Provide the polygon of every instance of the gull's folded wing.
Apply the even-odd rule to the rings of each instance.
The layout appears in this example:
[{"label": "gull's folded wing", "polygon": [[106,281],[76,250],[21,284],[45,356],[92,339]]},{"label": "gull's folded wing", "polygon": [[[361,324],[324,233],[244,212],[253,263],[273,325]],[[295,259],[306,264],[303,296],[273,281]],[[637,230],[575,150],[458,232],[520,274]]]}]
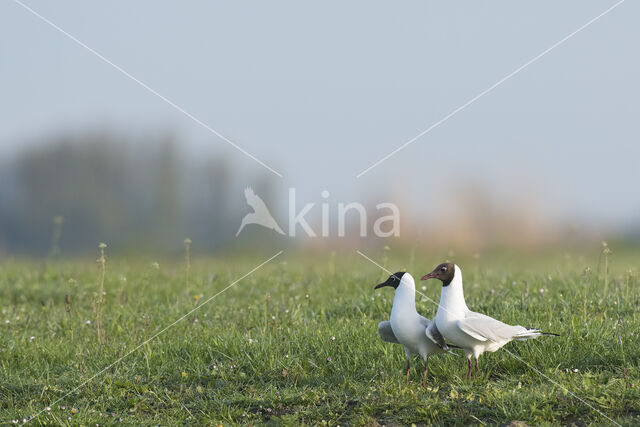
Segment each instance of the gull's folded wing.
[{"label": "gull's folded wing", "polygon": [[473,338],[480,341],[491,341],[497,343],[503,343],[511,340],[519,334],[527,331],[527,329],[521,326],[514,326],[506,324],[498,320],[480,313],[469,312],[464,319],[458,320],[458,328]]},{"label": "gull's folded wing", "polygon": [[383,341],[400,344],[393,332],[390,321],[383,321],[378,324],[378,331],[380,336]]},{"label": "gull's folded wing", "polygon": [[475,325],[471,324],[475,322],[471,322],[467,319],[460,319],[457,323],[459,329],[468,335],[472,338],[481,341],[487,341],[487,338],[480,333]]}]

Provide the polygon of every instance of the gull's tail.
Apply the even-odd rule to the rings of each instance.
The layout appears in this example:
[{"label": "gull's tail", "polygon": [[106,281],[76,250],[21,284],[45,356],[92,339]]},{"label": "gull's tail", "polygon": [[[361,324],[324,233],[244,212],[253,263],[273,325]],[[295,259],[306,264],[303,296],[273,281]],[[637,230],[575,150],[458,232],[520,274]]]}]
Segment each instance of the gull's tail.
[{"label": "gull's tail", "polygon": [[512,338],[518,340],[524,341],[522,340],[534,339],[539,337],[543,335],[560,336],[559,334],[548,332],[541,331],[540,329],[532,329],[526,328],[524,331],[520,332]]}]

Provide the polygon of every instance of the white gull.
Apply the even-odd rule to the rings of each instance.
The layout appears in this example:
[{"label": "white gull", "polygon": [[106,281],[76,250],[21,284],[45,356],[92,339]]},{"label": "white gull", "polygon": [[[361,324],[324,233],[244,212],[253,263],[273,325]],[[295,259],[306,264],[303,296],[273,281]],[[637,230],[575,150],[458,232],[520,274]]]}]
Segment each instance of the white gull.
[{"label": "white gull", "polygon": [[558,335],[544,332],[539,329],[531,329],[518,325],[514,326],[506,324],[489,316],[469,310],[466,304],[463,291],[462,273],[459,267],[452,263],[444,263],[439,265],[430,273],[422,277],[422,281],[433,278],[441,280],[442,284],[441,298],[434,321],[443,337],[450,343],[463,349],[467,355],[468,363],[467,379],[471,378],[472,370],[471,357],[475,357],[475,367],[478,371],[478,359],[484,351],[494,352],[513,340],[522,340],[533,339],[543,335]]},{"label": "white gull", "polygon": [[450,351],[437,329],[435,323],[417,313],[415,302],[415,285],[413,277],[407,272],[399,272],[392,275],[384,282],[377,285],[375,289],[387,286],[393,287],[395,291],[390,321],[383,321],[378,324],[378,330],[381,337],[384,341],[403,345],[407,359],[406,382],[408,383],[410,368],[410,355],[419,355],[426,362],[422,382],[424,386],[428,370],[428,355]]}]

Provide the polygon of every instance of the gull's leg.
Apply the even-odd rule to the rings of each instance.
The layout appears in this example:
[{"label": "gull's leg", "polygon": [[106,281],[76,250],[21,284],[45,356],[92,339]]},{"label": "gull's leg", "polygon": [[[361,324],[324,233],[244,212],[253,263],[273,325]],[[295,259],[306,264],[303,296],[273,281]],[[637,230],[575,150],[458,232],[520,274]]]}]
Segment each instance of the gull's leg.
[{"label": "gull's leg", "polygon": [[406,384],[407,386],[409,382],[410,368],[410,362],[411,354],[410,350],[406,347],[404,347],[406,359],[407,359],[406,376]]},{"label": "gull's leg", "polygon": [[409,382],[410,368],[410,360],[411,359],[407,358],[406,379],[406,384],[407,386]]},{"label": "gull's leg", "polygon": [[475,358],[475,369],[477,375],[478,372],[478,358]]},{"label": "gull's leg", "polygon": [[426,386],[426,380],[428,373],[429,369],[428,362],[428,355],[425,359],[425,366],[423,374],[422,383],[422,387]]},{"label": "gull's leg", "polygon": [[471,356],[469,356],[468,359],[468,367],[467,380],[471,380],[472,370]]}]

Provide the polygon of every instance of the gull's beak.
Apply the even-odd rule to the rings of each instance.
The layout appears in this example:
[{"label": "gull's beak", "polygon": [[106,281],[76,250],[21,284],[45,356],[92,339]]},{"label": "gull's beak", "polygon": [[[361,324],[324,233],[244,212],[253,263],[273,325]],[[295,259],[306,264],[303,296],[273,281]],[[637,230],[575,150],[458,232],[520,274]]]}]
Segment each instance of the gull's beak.
[{"label": "gull's beak", "polygon": [[423,276],[421,279],[422,280],[426,280],[434,278],[436,278],[436,273],[434,272],[432,272],[428,274]]},{"label": "gull's beak", "polygon": [[377,285],[376,285],[374,289],[378,289],[386,286],[391,286],[386,282],[382,283],[381,283]]}]

